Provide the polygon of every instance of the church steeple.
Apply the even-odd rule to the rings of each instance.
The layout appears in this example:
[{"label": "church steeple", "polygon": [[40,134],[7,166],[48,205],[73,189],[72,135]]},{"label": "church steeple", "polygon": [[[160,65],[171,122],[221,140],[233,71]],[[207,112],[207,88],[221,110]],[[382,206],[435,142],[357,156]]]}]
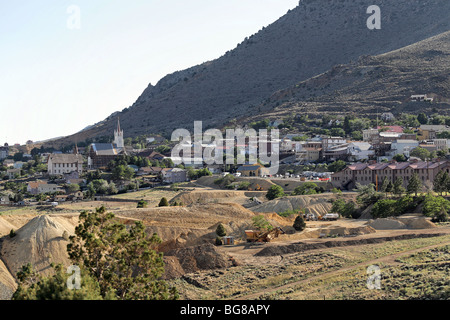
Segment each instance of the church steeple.
[{"label": "church steeple", "polygon": [[114,143],[118,149],[124,149],[124,139],[123,130],[121,130],[120,125],[120,118],[118,118],[117,127],[117,128],[114,132]]}]

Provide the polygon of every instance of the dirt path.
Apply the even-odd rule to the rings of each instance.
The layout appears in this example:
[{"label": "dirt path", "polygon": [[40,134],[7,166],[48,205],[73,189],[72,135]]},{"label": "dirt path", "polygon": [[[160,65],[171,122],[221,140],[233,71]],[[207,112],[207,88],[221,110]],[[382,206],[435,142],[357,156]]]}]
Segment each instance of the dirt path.
[{"label": "dirt path", "polygon": [[[336,270],[328,272],[315,276],[311,277],[281,286],[277,287],[269,288],[259,292],[239,297],[234,300],[254,300],[264,294],[269,294],[274,292],[291,288],[295,286],[325,278],[366,266],[375,265],[379,263],[394,264],[397,258],[405,255],[409,255],[443,246],[450,245],[450,241],[438,244],[415,249],[399,252],[379,258],[349,266]],[[322,249],[319,251],[330,250],[328,249]]]}]

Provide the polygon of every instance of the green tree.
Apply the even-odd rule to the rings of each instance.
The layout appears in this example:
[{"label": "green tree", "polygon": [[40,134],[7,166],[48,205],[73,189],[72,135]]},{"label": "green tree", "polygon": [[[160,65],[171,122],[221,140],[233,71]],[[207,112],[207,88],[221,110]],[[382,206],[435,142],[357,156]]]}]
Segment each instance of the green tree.
[{"label": "green tree", "polygon": [[306,182],[301,185],[295,188],[293,194],[296,195],[308,195],[317,194],[318,186],[318,185],[312,182]]},{"label": "green tree", "polygon": [[407,193],[410,194],[414,193],[416,197],[418,193],[421,190],[423,185],[417,173],[414,173],[410,179],[407,186]]},{"label": "green tree", "polygon": [[396,208],[397,201],[392,199],[384,199],[377,201],[374,205],[372,209],[372,216],[375,218],[384,218],[392,216],[395,216],[397,213],[397,206]]},{"label": "green tree", "polygon": [[438,172],[438,173],[435,177],[433,184],[433,190],[438,193],[442,196],[444,192],[449,192],[450,182],[450,178],[449,174],[445,171],[442,170]]},{"label": "green tree", "polygon": [[393,185],[393,193],[396,195],[401,195],[406,192],[405,188],[403,186],[403,179],[400,177],[398,177],[395,181]]},{"label": "green tree", "polygon": [[347,165],[345,161],[341,160],[339,160],[332,163],[328,166],[328,170],[331,172],[339,172],[346,168]]},{"label": "green tree", "polygon": [[417,118],[417,120],[418,120],[420,124],[424,125],[428,124],[428,118],[425,113],[420,113]]},{"label": "green tree", "polygon": [[285,195],[284,191],[282,187],[278,185],[274,185],[270,187],[266,195],[266,197],[268,200],[272,200],[285,196]]},{"label": "green tree", "polygon": [[435,197],[430,193],[426,195],[423,205],[423,213],[425,216],[432,217],[435,221],[440,221],[448,219],[448,213],[450,210],[450,202],[441,196]]},{"label": "green tree", "polygon": [[406,156],[403,154],[398,154],[394,156],[393,159],[398,162],[406,162],[407,160]]},{"label": "green tree", "polygon": [[142,200],[140,200],[137,205],[137,208],[147,208],[148,204],[146,201]]},{"label": "green tree", "polygon": [[167,284],[160,279],[164,271],[163,254],[156,251],[157,246],[161,243],[161,239],[155,234],[151,235],[146,234],[145,227],[141,221],[135,222],[134,226],[128,227],[116,220],[114,214],[106,212],[105,207],[101,207],[92,212],[83,211],[79,217],[80,223],[75,230],[75,235],[70,237],[70,242],[67,247],[68,254],[73,263],[83,269],[90,276],[98,282],[101,296],[107,299],[112,293],[117,300],[157,300],[176,299],[178,296],[175,288],[169,288]]},{"label": "green tree", "polygon": [[226,236],[227,234],[227,232],[225,228],[222,224],[219,224],[216,229],[216,232],[217,236],[222,237]]},{"label": "green tree", "polygon": [[[75,290],[70,290],[67,285],[70,275],[66,272],[61,264],[53,265],[54,273],[47,277],[40,275],[36,272],[31,264],[27,264],[16,274],[19,281],[18,287],[12,296],[12,300],[91,300],[104,300],[104,298],[101,294],[98,282],[89,275],[84,269],[80,269],[80,288]],[[114,294],[107,294],[105,299],[110,300],[115,300]]]},{"label": "green tree", "polygon": [[295,220],[293,226],[293,228],[297,231],[303,231],[306,227],[306,223],[302,215],[298,215]]},{"label": "green tree", "polygon": [[423,161],[430,159],[431,155],[430,151],[427,150],[423,148],[419,147],[416,148],[415,148],[410,152],[410,156],[419,158]]},{"label": "green tree", "polygon": [[168,200],[164,197],[160,200],[160,202],[158,206],[160,207],[164,207],[169,206]]},{"label": "green tree", "polygon": [[273,228],[273,226],[267,221],[263,215],[259,215],[252,218],[253,226],[259,230],[268,231],[272,230]]}]

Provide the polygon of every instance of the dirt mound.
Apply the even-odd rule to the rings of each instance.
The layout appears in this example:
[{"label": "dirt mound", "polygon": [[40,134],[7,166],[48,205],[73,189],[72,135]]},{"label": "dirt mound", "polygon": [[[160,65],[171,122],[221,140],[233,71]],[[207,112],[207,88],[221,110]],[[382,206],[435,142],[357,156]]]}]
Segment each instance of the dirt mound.
[{"label": "dirt mound", "polygon": [[406,229],[425,229],[436,228],[436,225],[424,217],[400,217],[396,218],[389,218],[377,219],[367,224],[377,230],[383,230]]},{"label": "dirt mound", "polygon": [[[275,212],[280,213],[289,210],[293,210],[304,209],[306,213],[311,213],[317,215],[323,215],[327,213],[331,210],[332,206],[332,202],[337,199],[337,195],[328,193],[324,194],[314,195],[294,196],[281,198],[266,202],[260,205],[249,208],[254,212]],[[350,195],[346,197],[350,200],[355,196]]]},{"label": "dirt mound", "polygon": [[184,205],[206,204],[209,203],[236,203],[241,205],[250,203],[250,198],[255,197],[259,198],[264,199],[266,192],[247,191],[213,190],[208,190],[206,191],[200,191],[184,192],[174,197],[170,202],[180,202]]},{"label": "dirt mound", "polygon": [[17,288],[17,284],[16,284],[15,280],[8,270],[4,264],[0,259],[0,300],[10,300],[12,296],[12,295]]},{"label": "dirt mound", "polygon": [[382,219],[377,219],[369,223],[369,226],[377,230],[387,230],[402,229],[406,229],[407,227],[404,223],[395,219],[385,218],[380,218]]},{"label": "dirt mound", "polygon": [[4,236],[9,234],[11,230],[16,230],[18,229],[17,226],[16,226],[12,224],[8,221],[0,217],[0,237]]},{"label": "dirt mound", "polygon": [[16,236],[12,238],[8,237],[4,239],[1,250],[2,258],[8,268],[14,275],[20,270],[22,266],[28,263],[32,263],[36,271],[45,274],[49,274],[52,270],[50,266],[51,263],[61,263],[67,266],[70,262],[67,253],[67,246],[68,242],[63,236],[65,232],[69,235],[74,234],[75,227],[71,221],[62,217],[54,217],[46,215],[42,215],[36,217],[21,228],[16,231]]},{"label": "dirt mound", "polygon": [[181,276],[185,274],[193,273],[201,271],[227,268],[233,266],[232,258],[228,255],[219,251],[213,244],[205,244],[199,246],[189,247],[170,251],[165,254],[166,269],[165,278],[168,279]]}]

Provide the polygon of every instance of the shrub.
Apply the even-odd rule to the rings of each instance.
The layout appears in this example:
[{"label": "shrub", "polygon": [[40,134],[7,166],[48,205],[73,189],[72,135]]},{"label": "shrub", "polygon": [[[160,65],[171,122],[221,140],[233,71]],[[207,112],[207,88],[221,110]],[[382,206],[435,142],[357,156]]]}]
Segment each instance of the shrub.
[{"label": "shrub", "polygon": [[222,239],[220,237],[216,237],[215,244],[216,246],[220,246],[223,245]]},{"label": "shrub", "polygon": [[146,201],[142,200],[140,200],[137,205],[137,208],[145,208],[149,205],[148,204]]},{"label": "shrub", "polygon": [[265,230],[269,231],[273,229],[273,226],[267,221],[263,215],[259,215],[252,218],[253,225],[258,229],[261,230]]},{"label": "shrub", "polygon": [[12,229],[11,228],[9,235],[10,238],[14,238],[16,235],[15,231]]},{"label": "shrub", "polygon": [[222,237],[226,236],[227,232],[225,228],[222,224],[219,224],[216,229],[216,232],[217,236]]},{"label": "shrub", "polygon": [[275,185],[270,187],[266,195],[266,197],[268,200],[272,200],[285,196],[285,195],[284,191],[282,187],[277,185]]},{"label": "shrub", "polygon": [[160,207],[169,206],[168,200],[164,197],[160,200],[160,202],[158,206]]},{"label": "shrub", "polygon": [[302,215],[298,215],[295,220],[293,226],[293,228],[297,231],[302,231],[306,228],[306,224],[304,220]]}]

